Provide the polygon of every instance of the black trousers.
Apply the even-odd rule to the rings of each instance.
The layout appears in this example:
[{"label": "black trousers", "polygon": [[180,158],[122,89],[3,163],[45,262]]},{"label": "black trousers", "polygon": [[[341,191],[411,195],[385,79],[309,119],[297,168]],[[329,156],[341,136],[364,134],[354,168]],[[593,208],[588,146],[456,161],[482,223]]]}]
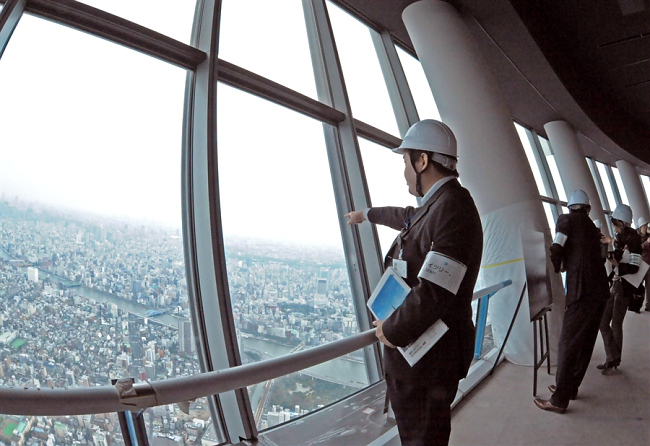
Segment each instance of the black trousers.
[{"label": "black trousers", "polygon": [[552,404],[559,407],[566,408],[572,395],[576,393],[583,379],[591,359],[606,301],[592,301],[585,296],[569,305],[565,311],[559,343],[558,356],[558,364],[556,372],[556,391],[551,398]]},{"label": "black trousers", "polygon": [[389,397],[396,419],[402,446],[448,445],[451,428],[451,420],[450,407],[456,395],[459,380],[419,382],[413,382],[406,380],[393,379],[388,375],[386,379]]}]

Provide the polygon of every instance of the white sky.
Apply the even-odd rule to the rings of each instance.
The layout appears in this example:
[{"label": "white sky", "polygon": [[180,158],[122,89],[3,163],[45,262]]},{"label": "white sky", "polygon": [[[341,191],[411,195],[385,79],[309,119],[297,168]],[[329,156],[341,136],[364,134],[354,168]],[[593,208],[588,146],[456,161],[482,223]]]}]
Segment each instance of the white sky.
[{"label": "white sky", "polygon": [[[182,119],[186,71],[121,46],[51,22],[24,15],[0,61],[0,81],[5,85],[0,112],[0,193],[10,202],[17,194],[23,199],[96,213],[158,221],[180,227],[180,176]],[[219,131],[218,140],[222,210],[225,233],[306,242],[341,245],[339,228],[321,123],[220,84],[218,100]],[[226,0],[223,5],[219,57],[258,73],[316,99],[316,93],[301,3],[297,0],[281,2]],[[346,44],[339,47],[355,116],[399,137],[367,28],[334,8],[330,9],[337,39]],[[89,1],[84,2],[189,43],[194,6],[194,1],[150,0]],[[385,149],[375,148],[383,154],[368,157],[362,149],[374,204],[413,204],[402,175],[403,160]],[[422,71],[416,80],[418,62],[408,55],[400,54],[416,91],[428,91]],[[417,103],[431,104],[423,117],[438,117],[431,97]],[[382,182],[370,179],[387,169],[397,172]]]}]

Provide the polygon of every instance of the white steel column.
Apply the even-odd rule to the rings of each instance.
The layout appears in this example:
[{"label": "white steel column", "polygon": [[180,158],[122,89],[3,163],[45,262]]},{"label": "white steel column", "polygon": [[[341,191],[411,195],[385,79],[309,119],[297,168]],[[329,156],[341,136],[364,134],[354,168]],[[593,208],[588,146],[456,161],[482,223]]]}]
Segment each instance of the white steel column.
[{"label": "white steel column", "polygon": [[[489,304],[495,343],[502,344],[526,278],[523,259],[524,241],[535,238],[533,233],[544,233],[545,243],[550,246],[550,232],[538,191],[522,145],[498,86],[462,17],[452,4],[435,0],[424,0],[408,6],[403,13],[403,19],[430,86],[442,119],[454,132],[458,141],[459,169],[461,183],[471,191],[482,218],[484,233],[483,269],[480,278],[486,287],[501,280],[512,279],[513,285],[499,292]],[[529,315],[531,308],[527,298],[522,305],[505,350],[509,360],[522,364],[532,364],[533,356],[532,328]],[[550,279],[557,285],[552,290],[558,290],[551,316],[552,348],[557,344],[552,340],[559,331],[554,321],[564,307],[564,296],[561,284],[554,273]],[[542,257],[547,247],[540,244],[536,248]]]},{"label": "white steel column", "polygon": [[545,123],[544,128],[548,136],[565,189],[567,197],[576,189],[584,190],[590,198],[591,208],[590,218],[601,221],[601,230],[605,235],[609,235],[604,213],[596,185],[590,171],[584,154],[580,146],[576,132],[568,122],[561,120]]},{"label": "white steel column", "polygon": [[628,199],[633,212],[634,225],[636,228],[636,223],[639,217],[645,217],[647,221],[650,217],[650,212],[644,190],[638,173],[635,166],[624,160],[620,160],[615,163],[621,176]]}]

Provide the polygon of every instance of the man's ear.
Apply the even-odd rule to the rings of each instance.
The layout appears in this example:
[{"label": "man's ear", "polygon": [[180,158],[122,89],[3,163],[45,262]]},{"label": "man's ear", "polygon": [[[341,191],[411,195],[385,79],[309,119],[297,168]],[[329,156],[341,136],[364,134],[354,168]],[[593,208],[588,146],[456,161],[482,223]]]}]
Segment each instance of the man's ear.
[{"label": "man's ear", "polygon": [[[429,154],[426,152],[422,152],[419,157],[418,162],[418,166],[414,166],[416,170],[416,172],[421,173],[425,171],[429,164]],[[422,164],[420,168],[419,164]]]}]

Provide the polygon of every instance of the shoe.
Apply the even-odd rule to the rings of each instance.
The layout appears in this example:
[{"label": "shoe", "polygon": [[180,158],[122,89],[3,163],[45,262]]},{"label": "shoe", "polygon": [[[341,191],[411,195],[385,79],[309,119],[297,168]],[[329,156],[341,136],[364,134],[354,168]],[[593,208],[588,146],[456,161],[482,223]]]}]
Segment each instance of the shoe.
[{"label": "shoe", "polygon": [[562,408],[554,405],[549,401],[551,400],[546,400],[539,398],[535,398],[534,401],[535,405],[539,408],[543,410],[554,412],[560,414],[564,414],[566,410],[566,408]]},{"label": "shoe", "polygon": [[[557,389],[556,385],[549,385],[548,388],[551,393],[555,393]],[[577,391],[571,395],[570,398],[572,400],[576,400],[578,392]]]},{"label": "shoe", "polygon": [[620,364],[621,360],[620,359],[616,359],[616,360],[606,362],[602,364],[597,365],[597,369],[600,369],[602,374],[604,375],[609,373],[612,369],[617,369]]}]

